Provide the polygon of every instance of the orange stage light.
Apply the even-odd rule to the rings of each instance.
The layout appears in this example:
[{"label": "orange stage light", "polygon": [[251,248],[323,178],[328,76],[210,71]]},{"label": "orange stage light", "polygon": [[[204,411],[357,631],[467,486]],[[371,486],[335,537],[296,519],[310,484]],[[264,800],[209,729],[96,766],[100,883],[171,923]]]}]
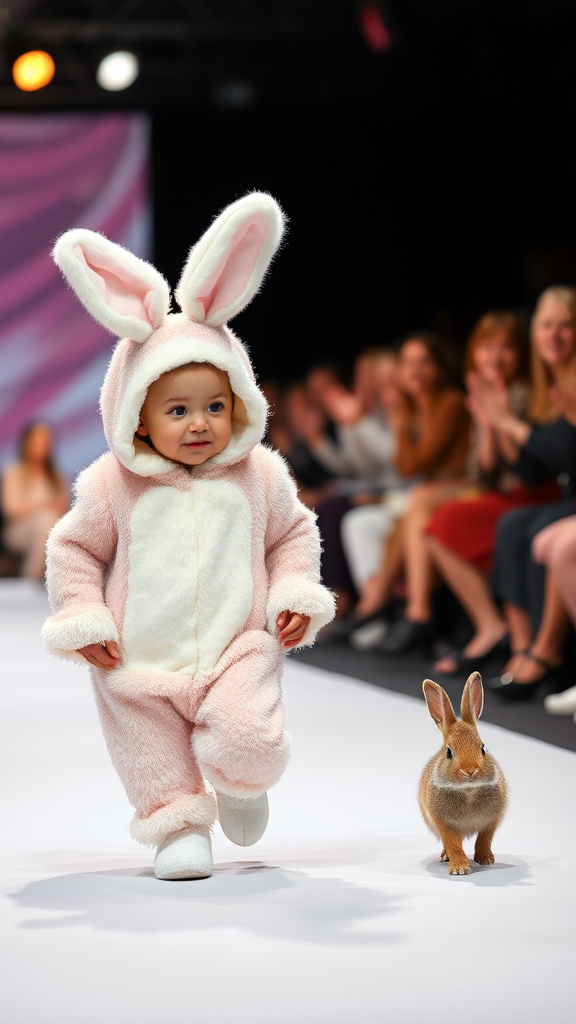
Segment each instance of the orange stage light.
[{"label": "orange stage light", "polygon": [[13,79],[18,88],[24,91],[34,91],[45,87],[54,77],[55,65],[51,56],[45,51],[38,50],[27,52],[18,57],[13,66]]}]

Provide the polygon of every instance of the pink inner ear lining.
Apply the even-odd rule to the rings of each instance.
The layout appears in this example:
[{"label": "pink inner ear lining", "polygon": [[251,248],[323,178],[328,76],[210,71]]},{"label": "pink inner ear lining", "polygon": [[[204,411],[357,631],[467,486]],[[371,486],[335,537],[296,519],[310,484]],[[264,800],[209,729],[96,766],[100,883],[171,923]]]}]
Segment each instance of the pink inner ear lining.
[{"label": "pink inner ear lining", "polygon": [[219,261],[194,298],[203,311],[204,318],[208,320],[220,310],[232,305],[244,293],[252,275],[263,246],[268,238],[269,226],[266,219],[258,212],[233,236],[232,244],[222,255]]},{"label": "pink inner ear lining", "polygon": [[95,283],[107,304],[114,312],[124,316],[135,316],[155,329],[162,324],[162,313],[158,308],[157,291],[154,285],[144,279],[120,261],[92,246],[79,244],[74,247],[74,254],[84,265],[89,278]]},{"label": "pink inner ear lining", "polygon": [[476,682],[470,687],[470,704],[476,718],[480,717],[483,705],[483,697],[481,685]]}]

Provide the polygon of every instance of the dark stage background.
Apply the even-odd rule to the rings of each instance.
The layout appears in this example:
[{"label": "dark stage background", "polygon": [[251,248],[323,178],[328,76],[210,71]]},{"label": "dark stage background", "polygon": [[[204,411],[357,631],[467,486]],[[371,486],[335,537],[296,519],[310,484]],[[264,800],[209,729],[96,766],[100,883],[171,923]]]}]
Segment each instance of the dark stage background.
[{"label": "dark stage background", "polygon": [[153,121],[155,244],[157,264],[175,284],[188,246],[205,229],[213,212],[251,188],[268,190],[279,199],[291,220],[287,241],[260,296],[235,322],[235,328],[250,344],[261,375],[297,377],[315,360],[336,358],[346,367],[361,347],[389,342],[414,326],[438,329],[460,348],[475,319],[488,308],[510,306],[528,311],[540,290],[552,282],[576,280],[574,233],[574,173],[571,131],[559,118],[515,117],[494,108],[481,111],[454,104],[452,111],[425,103],[406,114],[380,110],[378,106],[195,113],[193,132],[186,136],[180,115],[158,116]]},{"label": "dark stage background", "polygon": [[[528,313],[539,291],[549,284],[576,282],[574,113],[573,108],[576,5],[572,0],[400,0],[370,4],[338,0],[177,0],[14,0],[5,38],[5,65],[0,77],[0,103],[9,110],[140,110],[151,113],[155,263],[175,286],[187,250],[219,209],[249,189],[267,189],[279,199],[291,220],[287,241],[260,296],[234,325],[250,346],[261,377],[299,378],[317,360],[337,359],[347,371],[356,352],[366,345],[389,342],[414,326],[438,329],[460,350],[475,319],[489,307],[513,307]],[[10,80],[11,59],[33,45],[49,47],[57,65],[55,80],[39,93],[20,93]],[[95,67],[105,51],[132,48],[141,62],[140,78],[123,93],[106,93],[95,84]],[[386,33],[370,34],[366,14],[376,14]]]}]

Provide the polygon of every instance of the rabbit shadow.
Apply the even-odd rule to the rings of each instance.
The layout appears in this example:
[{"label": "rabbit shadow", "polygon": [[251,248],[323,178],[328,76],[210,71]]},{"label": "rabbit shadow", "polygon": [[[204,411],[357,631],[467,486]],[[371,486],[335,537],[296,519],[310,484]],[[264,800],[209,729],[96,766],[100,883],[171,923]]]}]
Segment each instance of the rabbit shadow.
[{"label": "rabbit shadow", "polygon": [[268,938],[311,944],[364,944],[369,946],[400,942],[402,938],[389,929],[388,920],[400,910],[401,898],[388,896],[377,890],[355,885],[339,878],[314,877],[303,871],[281,869],[277,865],[253,861],[237,861],[218,865],[210,878],[188,882],[159,881],[151,869],[140,867],[115,868],[72,873],[32,881],[9,897],[23,910],[56,911],[58,916],[28,918],[19,927],[28,930],[47,930],[59,928],[89,927],[98,931],[144,933],[234,928]]},{"label": "rabbit shadow", "polygon": [[532,885],[530,868],[526,862],[517,857],[514,862],[503,859],[497,860],[493,865],[480,866],[470,859],[471,874],[465,875],[451,875],[448,870],[448,864],[438,858],[430,858],[422,862],[426,871],[430,876],[449,882],[455,882],[482,887],[504,887],[520,885]]}]

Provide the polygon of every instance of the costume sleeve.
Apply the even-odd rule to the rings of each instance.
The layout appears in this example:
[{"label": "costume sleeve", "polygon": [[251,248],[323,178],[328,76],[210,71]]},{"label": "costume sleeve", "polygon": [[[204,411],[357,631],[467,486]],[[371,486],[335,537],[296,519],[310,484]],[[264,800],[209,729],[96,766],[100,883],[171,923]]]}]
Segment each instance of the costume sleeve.
[{"label": "costume sleeve", "polygon": [[84,658],[75,651],[89,644],[119,639],[116,624],[104,600],[104,582],[108,566],[114,554],[117,538],[116,526],[108,500],[104,468],[105,456],[79,475],[75,486],[76,500],[70,511],[60,519],[51,532],[47,544],[47,582],[49,599],[54,614],[43,623],[42,634],[48,649],[55,656],[84,663]]},{"label": "costume sleeve", "polygon": [[469,417],[464,404],[463,396],[455,390],[447,392],[432,410],[429,422],[423,428],[417,438],[413,438],[407,429],[401,429],[398,434],[396,460],[396,468],[404,478],[433,471],[445,458],[457,439],[464,432],[468,435],[469,427]]},{"label": "costume sleeve", "polygon": [[311,621],[299,647],[312,645],[320,628],[332,620],[335,610],[334,595],[320,583],[320,538],[315,515],[298,500],[296,487],[281,456],[263,448],[262,455],[265,460],[265,470],[268,482],[268,508],[266,538],[266,564],[269,581],[269,591],[266,611],[269,631],[273,634],[277,633],[276,620],[283,609],[309,616]]}]

